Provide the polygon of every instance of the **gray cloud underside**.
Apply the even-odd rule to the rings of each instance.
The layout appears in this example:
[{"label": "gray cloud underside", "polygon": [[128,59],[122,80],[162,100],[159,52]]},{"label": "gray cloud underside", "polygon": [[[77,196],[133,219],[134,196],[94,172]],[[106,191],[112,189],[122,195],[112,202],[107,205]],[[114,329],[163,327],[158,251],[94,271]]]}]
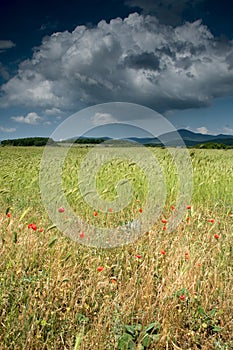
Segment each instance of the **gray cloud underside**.
[{"label": "gray cloud underside", "polygon": [[44,38],[41,46],[35,49],[32,58],[21,63],[17,75],[2,86],[0,102],[2,106],[21,105],[46,109],[56,108],[60,110],[77,110],[93,104],[117,101],[132,102],[151,107],[160,112],[175,109],[182,109],[206,106],[210,104],[214,98],[224,96],[233,92],[233,42],[222,42],[213,37],[206,26],[199,21],[184,24],[175,28],[162,24],[153,16],[146,16],[135,13],[124,19],[117,18],[108,23],[102,21],[94,28],[79,26],[71,33],[67,31],[55,34]]},{"label": "gray cloud underside", "polygon": [[14,44],[11,40],[0,40],[0,50],[10,49],[11,48],[15,46],[15,42]]}]

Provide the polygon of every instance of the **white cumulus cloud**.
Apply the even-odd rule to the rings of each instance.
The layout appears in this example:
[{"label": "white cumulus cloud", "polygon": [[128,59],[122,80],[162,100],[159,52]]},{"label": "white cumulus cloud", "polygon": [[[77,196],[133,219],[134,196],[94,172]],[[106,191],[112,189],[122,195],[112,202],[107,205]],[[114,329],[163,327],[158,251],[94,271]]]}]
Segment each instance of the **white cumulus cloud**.
[{"label": "white cumulus cloud", "polygon": [[97,126],[105,124],[113,123],[117,121],[117,119],[113,117],[110,113],[101,113],[97,112],[91,119],[91,120],[94,125],[99,125]]},{"label": "white cumulus cloud", "polygon": [[58,108],[52,107],[54,108],[48,109],[45,110],[45,114],[48,116],[58,116],[56,117],[60,116],[60,114],[64,113]]},{"label": "white cumulus cloud", "polygon": [[15,116],[11,117],[11,119],[17,122],[22,123],[34,125],[38,124],[39,122],[43,120],[43,118],[38,115],[38,114],[34,112],[30,112],[25,116]]},{"label": "white cumulus cloud", "polygon": [[16,128],[8,128],[0,126],[0,131],[7,133],[11,133],[16,131]]},{"label": "white cumulus cloud", "polygon": [[233,128],[229,126],[225,126],[223,129],[223,132],[230,135],[233,135]]},{"label": "white cumulus cloud", "polygon": [[202,134],[208,134],[209,131],[208,130],[206,127],[202,126],[203,127],[200,127],[196,129],[197,131],[198,132]]}]

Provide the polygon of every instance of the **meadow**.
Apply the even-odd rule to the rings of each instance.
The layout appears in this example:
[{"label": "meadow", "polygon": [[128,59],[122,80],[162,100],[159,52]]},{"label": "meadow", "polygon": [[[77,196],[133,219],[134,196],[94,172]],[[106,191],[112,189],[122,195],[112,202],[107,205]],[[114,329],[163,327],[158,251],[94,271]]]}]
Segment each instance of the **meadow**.
[{"label": "meadow", "polygon": [[[163,211],[152,227],[132,243],[107,249],[88,246],[82,243],[86,232],[77,232],[80,242],[75,242],[58,230],[49,217],[42,202],[39,184],[40,164],[44,147],[0,147],[0,350],[12,349],[38,350],[43,349],[62,350],[111,350],[176,349],[229,350],[233,348],[233,309],[232,305],[233,287],[232,269],[233,265],[233,150],[189,150],[193,171],[193,192],[191,202],[184,203],[186,210],[183,219],[175,230],[170,232],[168,228],[170,216],[176,213],[177,180],[175,167],[166,149],[151,149],[164,172],[167,192]],[[74,147],[70,151],[65,162],[62,181],[68,202],[77,214],[92,224],[110,228],[132,221],[143,213],[147,190],[146,177],[136,164],[125,161],[121,163],[114,161],[100,169],[97,179],[97,189],[105,200],[113,200],[116,196],[116,185],[121,179],[128,178],[136,189],[129,207],[117,213],[111,211],[104,213],[88,205],[79,193],[77,172],[81,162],[90,149],[86,147]],[[66,219],[66,208],[55,208],[61,217]]]}]

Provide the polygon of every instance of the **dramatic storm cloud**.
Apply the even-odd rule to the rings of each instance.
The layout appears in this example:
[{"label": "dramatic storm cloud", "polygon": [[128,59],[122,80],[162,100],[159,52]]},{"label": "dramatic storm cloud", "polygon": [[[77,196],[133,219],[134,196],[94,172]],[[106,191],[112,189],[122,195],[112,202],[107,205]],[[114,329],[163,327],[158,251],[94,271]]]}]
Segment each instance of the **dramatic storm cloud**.
[{"label": "dramatic storm cloud", "polygon": [[[133,102],[151,107],[160,112],[176,109],[182,109],[205,106],[209,105],[214,98],[224,96],[233,92],[233,44],[231,40],[223,42],[215,38],[201,21],[188,22],[175,28],[161,23],[153,16],[134,13],[123,20],[119,18],[114,19],[107,23],[103,20],[95,27],[78,26],[72,33],[67,31],[55,33],[44,38],[40,47],[35,48],[33,57],[21,63],[17,75],[2,86],[0,103],[4,106],[23,104],[29,108],[39,108],[49,111],[64,110],[75,111],[89,105],[106,102],[119,101]],[[20,117],[19,122],[27,122],[27,118]]]}]

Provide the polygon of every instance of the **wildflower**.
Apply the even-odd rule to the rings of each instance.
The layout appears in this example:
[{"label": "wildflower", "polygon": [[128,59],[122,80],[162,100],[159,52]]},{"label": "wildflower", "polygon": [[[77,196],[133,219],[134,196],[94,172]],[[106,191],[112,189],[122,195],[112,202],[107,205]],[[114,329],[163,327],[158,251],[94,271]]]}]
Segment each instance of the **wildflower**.
[{"label": "wildflower", "polygon": [[214,237],[215,239],[219,239],[220,236],[217,234],[215,234]]},{"label": "wildflower", "polygon": [[137,258],[140,259],[142,258],[142,255],[136,255]]},{"label": "wildflower", "polygon": [[143,212],[142,208],[140,208],[139,211],[141,214]]},{"label": "wildflower", "polygon": [[171,207],[171,210],[175,210],[175,206],[173,204]]},{"label": "wildflower", "polygon": [[163,249],[160,251],[162,255],[165,255],[166,253],[167,252]]},{"label": "wildflower", "polygon": [[185,300],[185,295],[183,294],[181,294],[179,298],[181,299],[179,300]]},{"label": "wildflower", "polygon": [[93,215],[96,217],[98,214],[98,212],[94,211]]},{"label": "wildflower", "polygon": [[82,232],[79,234],[80,238],[84,238],[85,235],[84,232]]},{"label": "wildflower", "polygon": [[62,207],[60,207],[58,210],[59,213],[62,213],[66,210]]},{"label": "wildflower", "polygon": [[109,208],[108,210],[111,214],[113,210],[112,209],[112,208]]},{"label": "wildflower", "polygon": [[187,251],[185,254],[185,258],[188,259],[189,259],[189,253]]},{"label": "wildflower", "polygon": [[102,266],[98,266],[97,271],[98,269],[98,273],[99,272],[103,271],[104,267]]},{"label": "wildflower", "polygon": [[44,228],[40,228],[39,231],[39,232],[43,233],[41,232],[44,232]]},{"label": "wildflower", "polygon": [[167,228],[166,226],[163,226],[163,227],[164,232]]},{"label": "wildflower", "polygon": [[213,223],[216,221],[213,219],[208,219],[208,222]]},{"label": "wildflower", "polygon": [[186,220],[186,222],[189,222],[190,221],[190,217],[187,217]]},{"label": "wildflower", "polygon": [[191,209],[191,205],[187,205],[186,207],[189,211]]},{"label": "wildflower", "polygon": [[37,230],[37,228],[36,224],[32,223],[31,222],[28,226],[28,229],[30,229],[30,228],[35,231]]},{"label": "wildflower", "polygon": [[167,222],[168,221],[164,218],[160,221],[162,221],[162,223],[166,224]]},{"label": "wildflower", "polygon": [[9,213],[7,213],[7,217],[10,218],[11,216],[11,214]]}]

